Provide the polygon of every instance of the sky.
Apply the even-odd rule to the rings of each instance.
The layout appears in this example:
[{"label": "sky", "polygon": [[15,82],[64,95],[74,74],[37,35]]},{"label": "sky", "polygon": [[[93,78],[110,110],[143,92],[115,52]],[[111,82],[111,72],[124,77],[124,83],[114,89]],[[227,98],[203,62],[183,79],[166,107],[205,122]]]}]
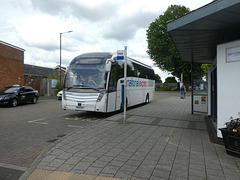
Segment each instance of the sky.
[{"label": "sky", "polygon": [[[163,71],[157,67],[147,54],[147,45],[146,32],[151,22],[163,14],[170,5],[183,5],[192,11],[205,5],[213,0],[169,0],[165,1],[161,0],[0,0],[0,20],[1,24],[0,29],[0,40],[18,47],[25,49],[24,56],[24,63],[27,64],[51,68],[56,67],[60,62],[60,33],[62,33],[62,66],[67,67],[73,58],[81,54],[89,52],[113,52],[124,49],[124,46],[127,46],[128,52],[128,56],[153,67],[155,74],[159,75],[163,81],[172,74]],[[65,33],[69,31],[73,32]]]}]

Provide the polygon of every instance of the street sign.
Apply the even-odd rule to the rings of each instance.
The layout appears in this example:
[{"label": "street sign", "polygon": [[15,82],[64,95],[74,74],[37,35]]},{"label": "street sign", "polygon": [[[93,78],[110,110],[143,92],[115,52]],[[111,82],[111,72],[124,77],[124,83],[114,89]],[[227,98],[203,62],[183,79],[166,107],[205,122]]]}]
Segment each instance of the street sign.
[{"label": "street sign", "polygon": [[123,123],[126,123],[126,110],[127,106],[126,102],[127,104],[126,98],[127,100],[126,96],[127,92],[127,82],[126,84],[127,80],[127,45],[126,47],[125,45],[124,50],[117,50],[117,58],[115,59],[120,60],[124,60],[124,85],[122,85],[122,97],[121,102],[122,100],[121,104],[124,104],[124,114]]},{"label": "street sign", "polygon": [[127,46],[124,46],[123,54],[124,56],[124,119],[123,123],[126,123],[126,112],[127,106],[126,102],[127,104],[126,98],[127,100]]},{"label": "street sign", "polygon": [[124,50],[118,50],[117,53],[117,60],[124,60]]}]

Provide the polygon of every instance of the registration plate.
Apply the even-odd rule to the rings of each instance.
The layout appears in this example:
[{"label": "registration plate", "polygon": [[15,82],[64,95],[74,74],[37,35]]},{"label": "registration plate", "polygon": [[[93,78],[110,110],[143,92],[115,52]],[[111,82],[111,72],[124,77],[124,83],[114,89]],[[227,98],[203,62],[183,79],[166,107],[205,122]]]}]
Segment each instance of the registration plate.
[{"label": "registration plate", "polygon": [[82,103],[78,103],[76,107],[76,108],[81,109],[83,108],[83,104]]},{"label": "registration plate", "polygon": [[77,109],[83,109],[84,106],[76,106]]}]

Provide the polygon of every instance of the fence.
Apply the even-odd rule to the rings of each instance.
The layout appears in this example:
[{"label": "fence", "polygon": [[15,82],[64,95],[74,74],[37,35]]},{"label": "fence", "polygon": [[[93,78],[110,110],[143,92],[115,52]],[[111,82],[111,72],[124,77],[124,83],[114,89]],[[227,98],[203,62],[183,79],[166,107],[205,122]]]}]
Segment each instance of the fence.
[{"label": "fence", "polygon": [[57,83],[57,80],[53,79],[49,79],[45,78],[43,79],[41,79],[40,91],[40,95],[45,96],[55,96],[56,94],[57,93],[55,88]]}]

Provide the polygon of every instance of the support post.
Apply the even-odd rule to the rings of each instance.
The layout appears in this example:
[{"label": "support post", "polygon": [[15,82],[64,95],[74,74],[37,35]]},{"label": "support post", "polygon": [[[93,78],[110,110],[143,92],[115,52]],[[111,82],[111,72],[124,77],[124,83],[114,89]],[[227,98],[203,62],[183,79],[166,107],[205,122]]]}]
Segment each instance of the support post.
[{"label": "support post", "polygon": [[62,46],[61,42],[62,40],[61,39],[62,33],[60,33],[60,61],[59,72],[60,84],[61,82],[61,54]]},{"label": "support post", "polygon": [[193,72],[194,68],[193,65],[193,61],[192,59],[191,68],[191,88],[192,86],[191,91],[191,114],[193,114],[193,102],[194,104],[193,99]]},{"label": "support post", "polygon": [[127,106],[126,102],[127,103],[126,99],[127,95],[126,97],[127,91],[127,46],[125,46],[124,49],[124,122],[122,123],[126,123],[126,110]]}]

